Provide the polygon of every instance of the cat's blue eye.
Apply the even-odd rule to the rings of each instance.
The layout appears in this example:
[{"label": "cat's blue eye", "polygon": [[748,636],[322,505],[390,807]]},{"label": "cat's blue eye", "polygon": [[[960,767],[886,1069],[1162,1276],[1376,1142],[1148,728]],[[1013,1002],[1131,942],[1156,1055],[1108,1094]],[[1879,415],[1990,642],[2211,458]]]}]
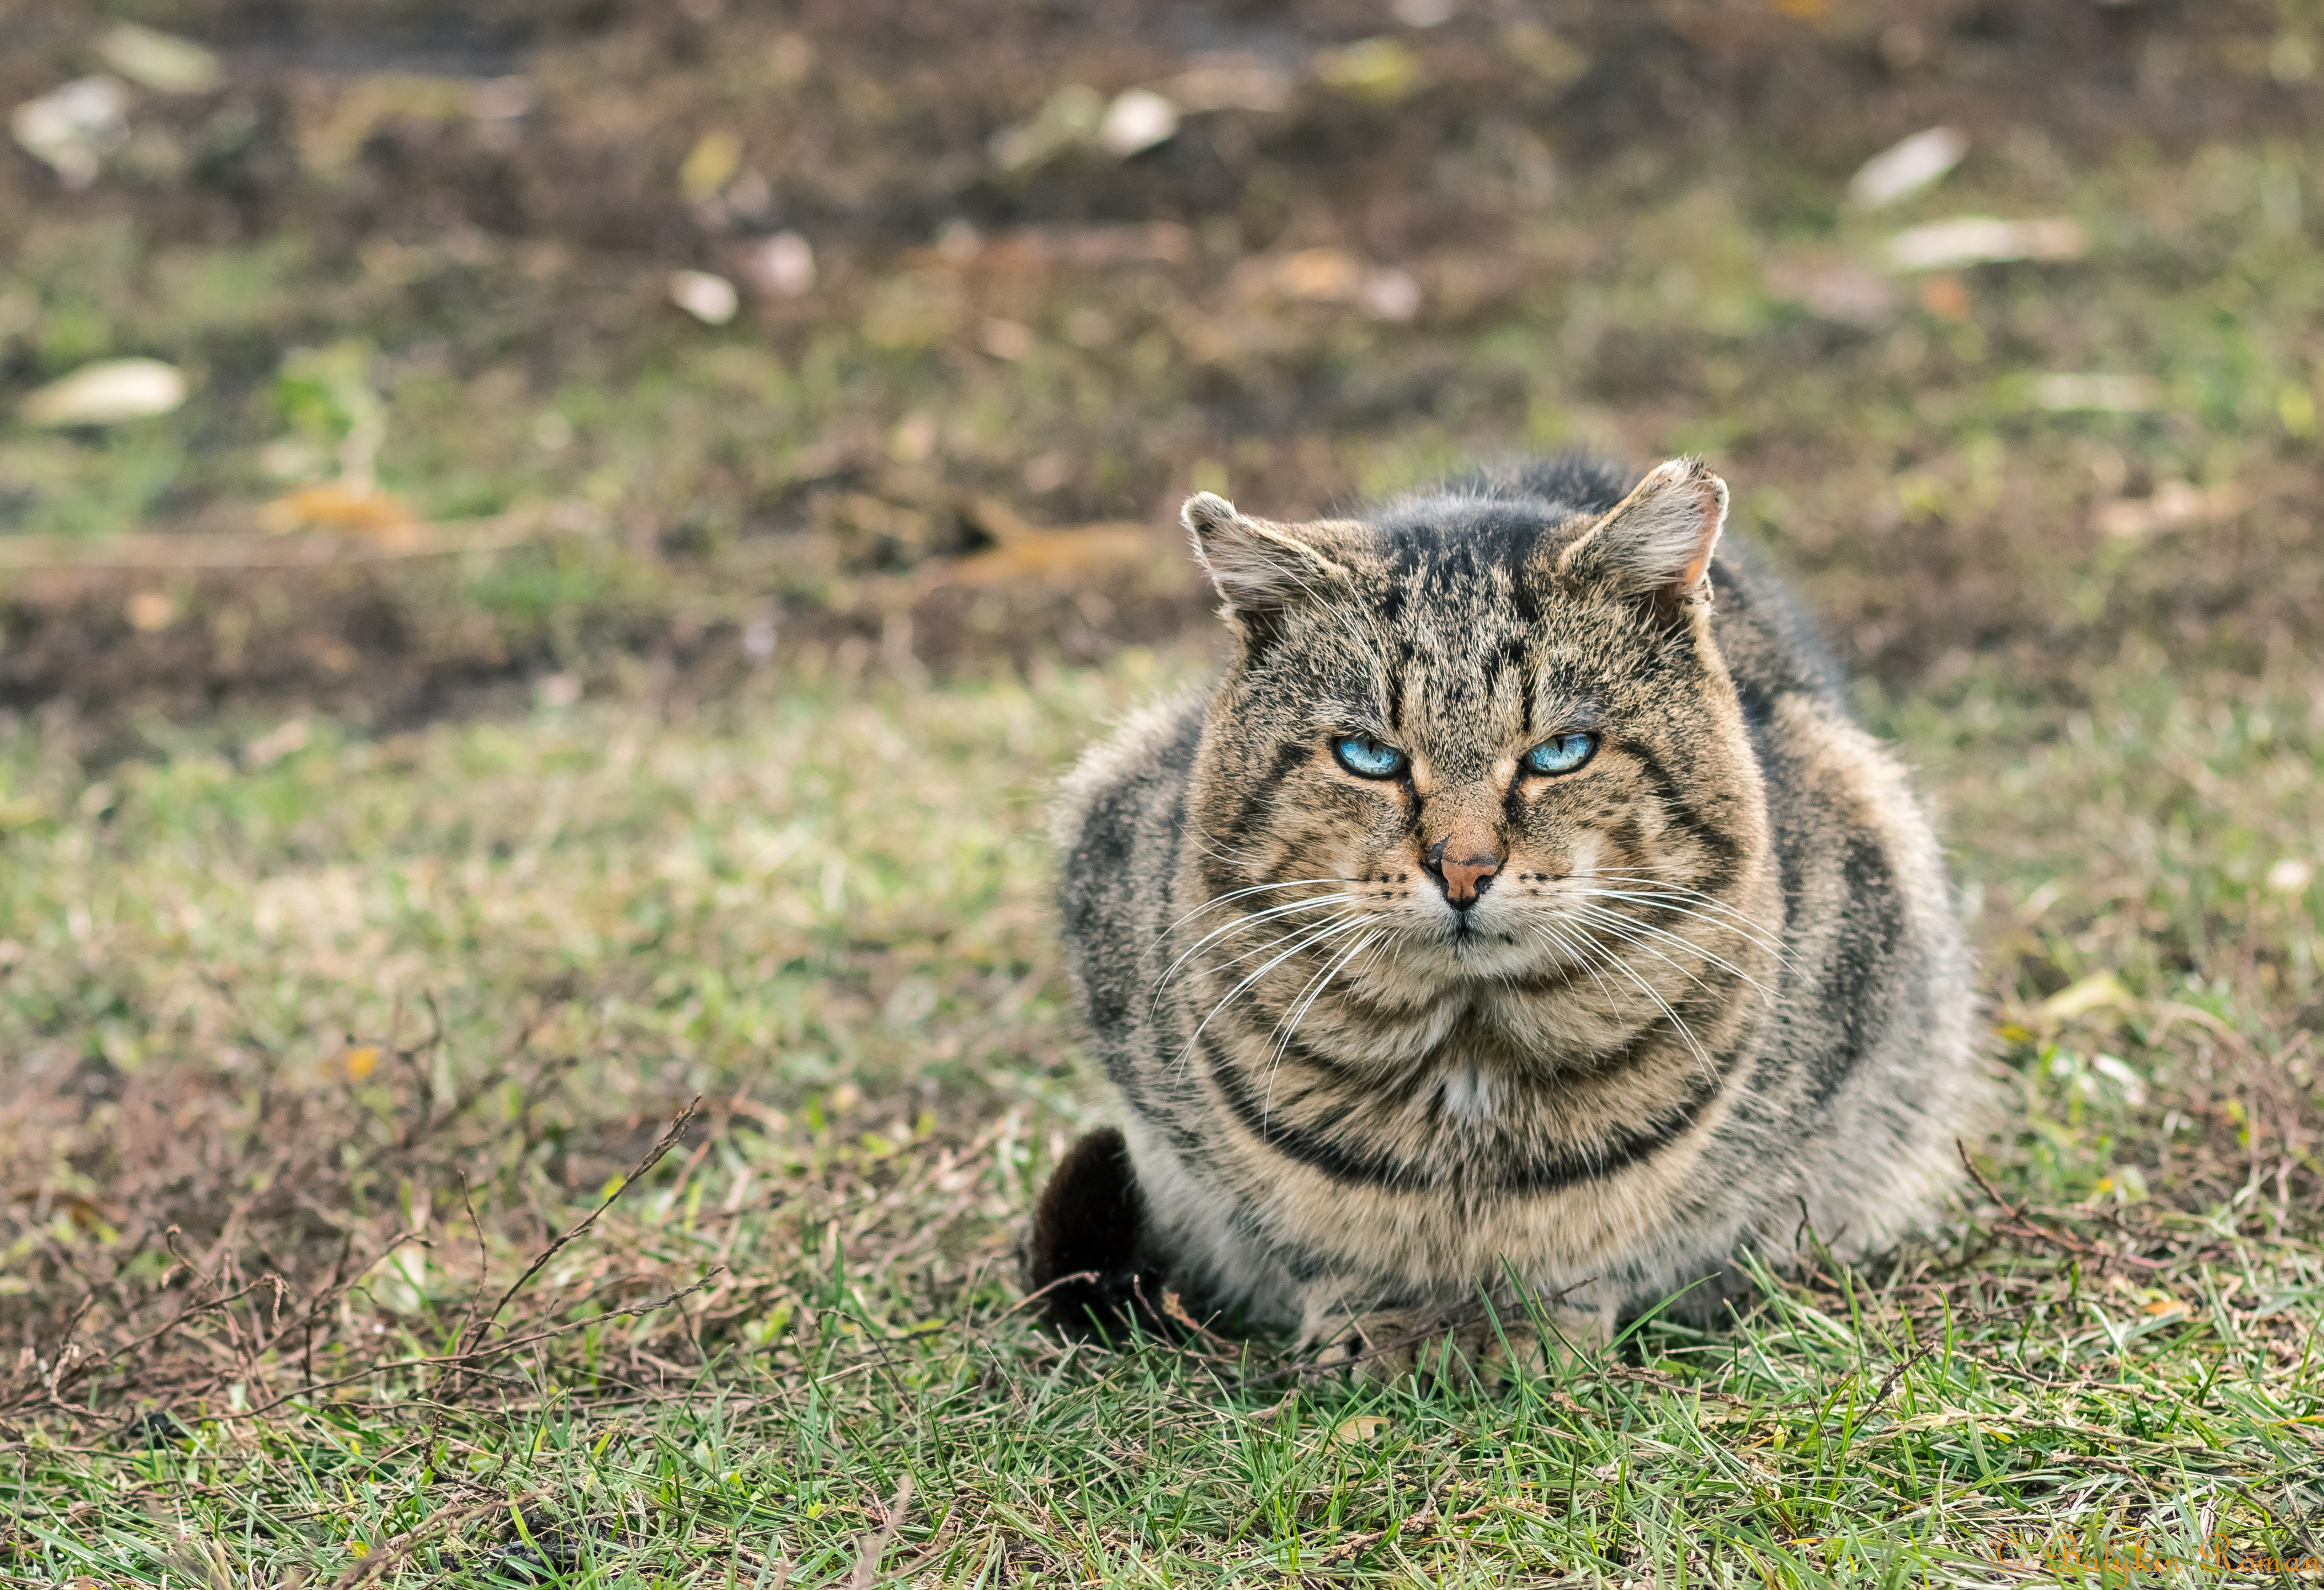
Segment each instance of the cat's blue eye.
[{"label": "cat's blue eye", "polygon": [[1333,747],[1336,758],[1349,771],[1366,777],[1385,778],[1401,772],[1406,765],[1406,756],[1399,749],[1366,735],[1353,734],[1337,740]]},{"label": "cat's blue eye", "polygon": [[1552,775],[1569,773],[1576,770],[1589,761],[1597,746],[1597,735],[1578,732],[1556,736],[1533,748],[1525,757],[1526,767],[1536,773]]}]

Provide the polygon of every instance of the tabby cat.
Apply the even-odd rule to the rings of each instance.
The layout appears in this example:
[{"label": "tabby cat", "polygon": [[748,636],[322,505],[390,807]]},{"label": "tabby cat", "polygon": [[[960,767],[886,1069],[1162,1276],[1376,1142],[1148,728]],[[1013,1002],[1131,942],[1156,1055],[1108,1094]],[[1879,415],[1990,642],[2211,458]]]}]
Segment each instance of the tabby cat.
[{"label": "tabby cat", "polygon": [[1836,675],[1771,576],[1720,538],[1727,488],[1696,459],[1665,462],[1634,487],[1602,464],[1563,458],[1392,502],[1368,517],[1291,524],[1251,519],[1207,492],[1183,511],[1237,645],[1215,685],[1137,715],[1070,775],[1056,815],[1064,942],[1090,1036],[1126,1107],[1125,1127],[1084,1138],[1046,1190],[1026,1247],[1027,1281],[1068,1329],[1161,1307],[1231,1310],[1381,1374],[1495,1356],[1519,1289],[1576,1345],[1603,1341],[1618,1313],[1679,1293],[1682,1314],[1714,1315],[1748,1283],[1747,1251],[1781,1259],[1818,1240],[1849,1255],[1877,1250],[1930,1212],[1957,1168],[1955,1141],[1978,1111],[1968,962],[1937,841],[1899,764],[1851,720]]}]

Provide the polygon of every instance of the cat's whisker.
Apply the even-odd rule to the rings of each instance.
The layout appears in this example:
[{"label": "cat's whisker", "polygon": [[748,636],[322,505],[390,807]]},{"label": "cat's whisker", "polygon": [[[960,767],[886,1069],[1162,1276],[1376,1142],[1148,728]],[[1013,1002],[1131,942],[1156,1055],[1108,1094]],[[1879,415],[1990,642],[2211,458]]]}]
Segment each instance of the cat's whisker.
[{"label": "cat's whisker", "polygon": [[1188,1059],[1211,1022],[1231,1003],[1279,965],[1305,949],[1324,942],[1339,934],[1363,927],[1370,919],[1367,917],[1342,918],[1311,932],[1241,979],[1209,1010],[1188,1038],[1178,1059],[1181,1065]]},{"label": "cat's whisker", "polygon": [[[1692,901],[1728,921],[1735,931],[1753,935],[1766,947],[1784,954],[1781,926],[1768,924],[1706,892],[1685,886],[1648,878],[1646,889],[1619,891],[1625,896],[1673,910],[1684,909],[1675,901]],[[1603,878],[1629,883],[1628,869],[1614,869],[1582,875],[1576,881],[1586,886]]]},{"label": "cat's whisker", "polygon": [[1328,965],[1305,986],[1284,1020],[1277,1023],[1273,1059],[1278,1063],[1299,1022],[1342,968],[1360,953],[1387,934],[1388,929],[1380,928],[1359,940],[1355,947]]},{"label": "cat's whisker", "polygon": [[1228,891],[1213,896],[1183,914],[1164,930],[1165,933],[1172,932],[1207,911],[1235,900],[1263,893],[1311,885],[1355,883],[1362,880],[1346,877],[1319,877],[1258,884]]},{"label": "cat's whisker", "polygon": [[[1769,948],[1781,949],[1780,930],[1762,922],[1710,894],[1684,886],[1648,878],[1646,887],[1606,892],[1674,910],[1686,909],[1677,902],[1691,901],[1727,921],[1733,930],[1756,935]],[[1633,881],[1621,869],[1582,874],[1574,881],[1586,887],[1606,878],[1625,884]]]},{"label": "cat's whisker", "polygon": [[1700,1064],[1703,1065],[1707,1078],[1716,1081],[1716,1071],[1708,1054],[1683,1019],[1658,990],[1618,955],[1608,954],[1602,963],[1628,978],[1659,1008]]},{"label": "cat's whisker", "polygon": [[1788,957],[1789,951],[1775,933],[1737,913],[1699,909],[1676,896],[1631,889],[1583,887],[1566,892],[1591,897],[1612,899],[1693,919],[1780,957]]},{"label": "cat's whisker", "polygon": [[1272,1091],[1281,1063],[1301,1019],[1343,967],[1386,935],[1386,929],[1379,929],[1359,940],[1352,948],[1329,963],[1316,979],[1311,979],[1310,990],[1304,990],[1301,1000],[1278,1026],[1280,1030],[1270,1060],[1260,1123],[1262,1132],[1271,1114]]},{"label": "cat's whisker", "polygon": [[[1697,971],[1655,947],[1650,942],[1633,933],[1601,924],[1586,922],[1579,924],[1603,933],[1609,933],[1635,950],[1641,950],[1669,966],[1693,983],[1698,989],[1715,997],[1722,992],[1705,980]],[[1626,927],[1637,925],[1625,923]]]},{"label": "cat's whisker", "polygon": [[1618,1002],[1597,970],[1597,962],[1601,962],[1608,955],[1603,946],[1586,942],[1579,944],[1557,931],[1551,923],[1536,922],[1527,924],[1551,945],[1588,974],[1598,986],[1606,1002],[1607,1012],[1610,1016],[1618,1011]]},{"label": "cat's whisker", "polygon": [[1157,981],[1157,997],[1166,989],[1183,964],[1213,942],[1268,921],[1316,908],[1343,904],[1362,897],[1355,892],[1342,891],[1335,894],[1310,896],[1240,915],[1232,921],[1205,933],[1172,962]]},{"label": "cat's whisker", "polygon": [[1339,877],[1321,877],[1255,885],[1226,892],[1214,896],[1184,914],[1155,935],[1148,947],[1160,944],[1179,928],[1209,911],[1239,899],[1277,890],[1318,885],[1358,883],[1360,879]]},{"label": "cat's whisker", "polygon": [[[1640,922],[1602,907],[1582,904],[1574,907],[1577,914],[1608,931],[1658,938],[1692,953],[1709,965],[1723,970],[1750,986],[1763,996],[1773,998],[1773,992],[1750,974],[1726,959],[1684,937],[1655,924]],[[1713,991],[1698,977],[1693,979],[1708,991]],[[1630,942],[1643,943],[1645,940],[1633,938]]]},{"label": "cat's whisker", "polygon": [[[1614,900],[1636,904],[1635,897],[1618,891],[1578,890],[1569,891],[1564,898],[1576,903],[1575,909],[1603,912],[1638,930],[1669,939],[1766,992],[1757,979],[1699,942],[1661,925],[1600,906],[1580,904],[1591,900]],[[1680,914],[1702,922],[1705,926],[1724,933],[1732,933],[1754,948],[1767,953],[1784,970],[1796,970],[1795,964],[1780,946],[1769,943],[1717,920],[1683,910]]]},{"label": "cat's whisker", "polygon": [[[1299,924],[1256,946],[1223,960],[1205,966],[1205,970],[1214,974],[1222,973],[1230,968],[1268,953],[1299,935],[1317,929],[1318,924]],[[1358,914],[1347,913],[1332,918],[1330,925],[1363,920]]]}]

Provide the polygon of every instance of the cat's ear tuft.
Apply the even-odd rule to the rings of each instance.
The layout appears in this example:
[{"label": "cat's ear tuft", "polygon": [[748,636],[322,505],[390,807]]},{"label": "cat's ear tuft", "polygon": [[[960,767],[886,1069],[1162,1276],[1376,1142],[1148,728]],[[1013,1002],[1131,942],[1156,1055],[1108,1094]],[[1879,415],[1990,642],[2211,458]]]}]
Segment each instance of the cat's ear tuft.
[{"label": "cat's ear tuft", "polygon": [[1300,536],[1300,528],[1240,515],[1231,501],[1214,493],[1202,491],[1186,499],[1181,518],[1192,538],[1195,556],[1208,573],[1232,615],[1253,616],[1273,612],[1349,578],[1349,570]]},{"label": "cat's ear tuft", "polygon": [[1625,595],[1651,595],[1672,611],[1709,593],[1708,571],[1725,520],[1728,501],[1727,485],[1698,457],[1681,457],[1665,462],[1648,473],[1629,494],[1556,556],[1555,572],[1565,580],[1611,587]]}]

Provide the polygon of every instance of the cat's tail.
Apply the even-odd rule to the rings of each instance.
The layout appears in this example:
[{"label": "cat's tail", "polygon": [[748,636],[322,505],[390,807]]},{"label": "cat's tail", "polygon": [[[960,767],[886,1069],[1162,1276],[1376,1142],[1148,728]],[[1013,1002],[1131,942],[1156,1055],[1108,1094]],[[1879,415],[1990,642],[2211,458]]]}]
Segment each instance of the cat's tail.
[{"label": "cat's tail", "polygon": [[1160,1311],[1167,1264],[1153,1251],[1145,1202],[1122,1132],[1111,1126],[1085,1135],[1064,1155],[1041,1194],[1019,1255],[1027,1292],[1038,1297],[1050,1327],[1068,1337],[1118,1337],[1132,1323],[1148,1333],[1176,1334]]}]

